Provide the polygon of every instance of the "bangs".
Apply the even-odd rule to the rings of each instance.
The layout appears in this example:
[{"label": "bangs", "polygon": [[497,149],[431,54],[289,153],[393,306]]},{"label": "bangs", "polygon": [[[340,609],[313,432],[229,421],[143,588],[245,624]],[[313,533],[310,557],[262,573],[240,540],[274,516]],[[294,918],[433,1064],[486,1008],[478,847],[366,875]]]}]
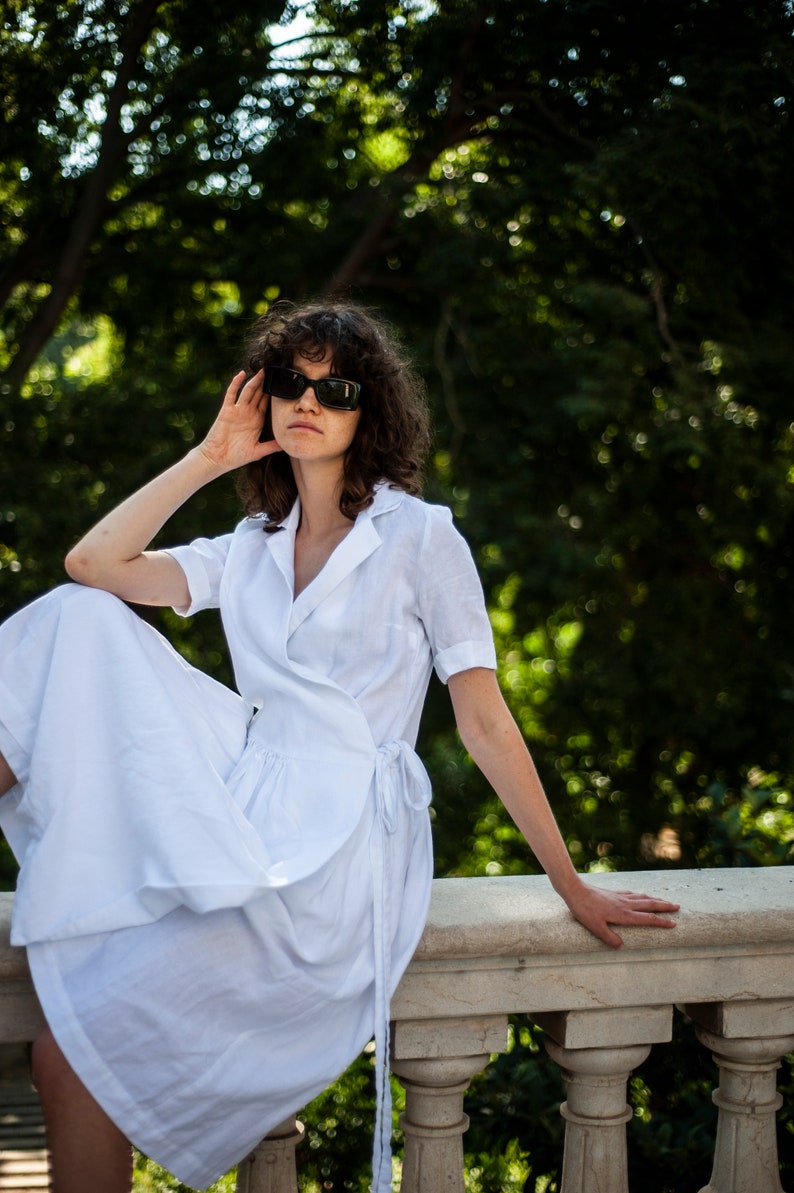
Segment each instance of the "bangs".
[{"label": "bangs", "polygon": [[275,364],[291,367],[297,354],[313,362],[320,361],[330,351],[330,367],[333,375],[361,382],[384,348],[376,331],[358,312],[347,309],[311,309],[287,313],[269,328],[249,361],[254,372],[264,364]]},{"label": "bangs", "polygon": [[295,344],[290,353],[285,351],[284,356],[290,358],[277,362],[289,366],[293,365],[296,355],[315,363],[319,362],[330,352],[329,370],[331,375],[335,377],[359,382],[361,369],[360,354],[354,354],[350,349],[343,345],[335,346],[326,341],[311,340]]}]

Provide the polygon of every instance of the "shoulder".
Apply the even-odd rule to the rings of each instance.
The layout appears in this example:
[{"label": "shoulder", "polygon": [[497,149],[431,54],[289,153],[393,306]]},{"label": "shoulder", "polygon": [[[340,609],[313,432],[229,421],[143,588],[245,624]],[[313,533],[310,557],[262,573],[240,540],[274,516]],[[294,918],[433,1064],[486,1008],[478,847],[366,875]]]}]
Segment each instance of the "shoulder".
[{"label": "shoulder", "polygon": [[453,525],[451,511],[443,506],[430,503],[401,491],[382,486],[376,491],[375,498],[369,512],[373,526],[383,545],[388,544],[401,551],[412,554],[417,561],[426,557],[427,552],[450,537],[459,537]]},{"label": "shoulder", "polygon": [[387,484],[382,484],[376,491],[370,513],[379,531],[391,527],[398,531],[426,533],[428,529],[439,527],[452,527],[452,513],[447,507],[427,502],[421,498],[410,495],[402,490],[390,488]]},{"label": "shoulder", "polygon": [[266,535],[264,528],[265,524],[265,517],[260,515],[246,517],[239,521],[227,537],[230,560],[236,562],[255,554],[265,545]]},{"label": "shoulder", "polygon": [[472,561],[470,548],[454,523],[451,510],[446,506],[430,503],[400,491],[391,491],[391,496],[380,490],[372,507],[373,524],[383,546],[387,545],[399,553],[410,571],[430,575],[443,574],[446,569],[456,574],[462,566],[469,567]]},{"label": "shoulder", "polygon": [[234,538],[244,538],[254,534],[258,534],[264,536],[265,531],[266,519],[264,514],[258,514],[245,517],[238,522],[232,533]]}]

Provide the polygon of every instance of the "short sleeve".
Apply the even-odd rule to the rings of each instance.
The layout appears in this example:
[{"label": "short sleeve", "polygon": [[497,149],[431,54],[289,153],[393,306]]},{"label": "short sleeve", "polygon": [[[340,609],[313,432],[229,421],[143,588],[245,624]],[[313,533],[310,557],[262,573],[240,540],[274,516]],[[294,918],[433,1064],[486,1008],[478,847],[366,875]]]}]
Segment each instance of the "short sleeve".
[{"label": "short sleeve", "polygon": [[175,612],[182,616],[190,616],[200,610],[219,607],[220,584],[233,535],[229,534],[214,538],[198,538],[187,545],[167,548],[167,552],[176,560],[185,574],[191,598],[189,606],[182,608],[175,608]]},{"label": "short sleeve", "polygon": [[496,656],[492,632],[480,580],[468,545],[453,525],[451,512],[443,506],[427,506],[428,518],[420,559],[418,590],[419,613],[431,646],[434,668],[444,684],[456,673],[476,667],[496,668]]}]

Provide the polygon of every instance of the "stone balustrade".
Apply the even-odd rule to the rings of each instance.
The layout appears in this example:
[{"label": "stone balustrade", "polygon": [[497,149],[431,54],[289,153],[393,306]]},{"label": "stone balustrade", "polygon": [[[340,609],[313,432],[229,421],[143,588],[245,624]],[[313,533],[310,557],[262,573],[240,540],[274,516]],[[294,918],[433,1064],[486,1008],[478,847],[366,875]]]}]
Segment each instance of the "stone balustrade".
[{"label": "stone balustrade", "polygon": [[[623,929],[624,948],[614,952],[596,941],[572,919],[543,876],[436,880],[428,923],[418,950],[392,1001],[392,1069],[406,1088],[402,1193],[463,1193],[464,1094],[471,1077],[506,1047],[508,1014],[527,1013],[543,1030],[549,1052],[561,1068],[568,1092],[561,1109],[566,1126],[561,1193],[628,1193],[626,1124],[632,1115],[626,1103],[626,1080],[654,1047],[670,1040],[675,1009],[695,1022],[698,1040],[714,1056],[718,1116],[712,1177],[701,1193],[780,1193],[774,1116],[780,1104],[775,1075],[782,1057],[794,1049],[794,867],[597,875],[591,881],[608,888],[641,890],[681,903],[677,929]],[[31,1039],[42,1023],[23,952],[7,945],[12,896],[0,896],[0,1041]],[[297,1193],[295,1150],[303,1131],[293,1117],[270,1134],[238,1169],[237,1193]]]}]

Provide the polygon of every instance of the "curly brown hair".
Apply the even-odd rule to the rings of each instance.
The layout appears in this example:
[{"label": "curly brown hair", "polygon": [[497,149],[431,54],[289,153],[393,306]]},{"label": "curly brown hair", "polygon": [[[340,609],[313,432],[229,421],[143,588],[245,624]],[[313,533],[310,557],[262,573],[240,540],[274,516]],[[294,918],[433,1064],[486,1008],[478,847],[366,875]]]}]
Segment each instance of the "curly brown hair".
[{"label": "curly brown hair", "polygon": [[[384,481],[413,495],[422,492],[424,462],[430,445],[430,429],[422,380],[409,363],[391,326],[365,307],[350,303],[319,302],[298,306],[280,301],[254,324],[246,350],[246,368],[251,376],[267,365],[291,366],[297,353],[311,360],[320,360],[330,349],[332,374],[356,382],[361,386],[360,417],[353,442],[345,456],[340,511],[351,520],[372,502],[376,485]],[[247,516],[265,515],[265,531],[275,531],[294,505],[297,489],[289,457],[281,451],[246,466],[239,476],[238,488]],[[265,423],[265,435],[270,436],[269,419]]]}]

